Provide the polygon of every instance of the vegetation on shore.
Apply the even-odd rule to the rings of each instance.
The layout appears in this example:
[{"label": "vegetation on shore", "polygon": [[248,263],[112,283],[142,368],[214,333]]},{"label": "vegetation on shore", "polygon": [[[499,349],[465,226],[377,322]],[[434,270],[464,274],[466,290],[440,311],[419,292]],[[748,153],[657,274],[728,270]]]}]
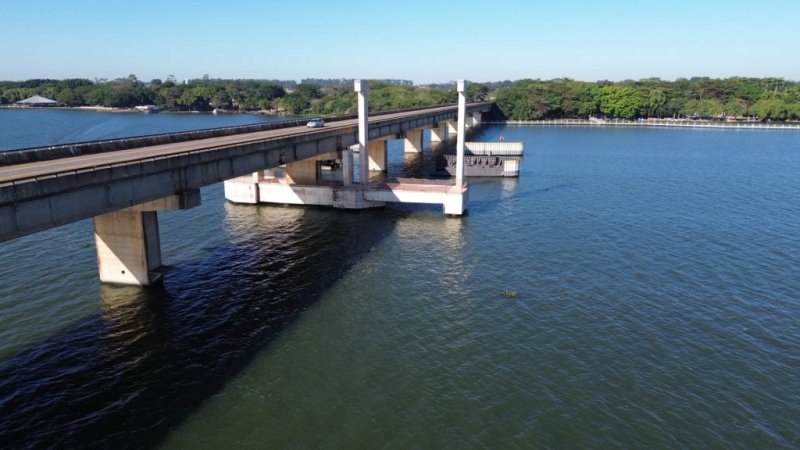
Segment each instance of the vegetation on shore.
[{"label": "vegetation on shore", "polygon": [[[776,78],[741,78],[714,79],[705,77],[670,81],[653,78],[640,80],[585,82],[567,79],[506,81],[489,83],[469,83],[469,101],[494,99],[497,105],[496,115],[501,119],[528,120],[598,116],[621,119],[690,117],[699,118],[754,117],[763,120],[800,120],[800,83]],[[164,109],[176,111],[209,111],[215,109],[231,111],[249,111],[264,110],[276,113],[328,115],[354,114],[358,101],[352,87],[352,80],[305,80],[301,82],[273,80],[226,80],[205,78],[179,83],[171,76],[164,81],[156,79],[146,83],[131,75],[117,80],[66,79],[62,80],[37,79],[18,82],[0,81],[0,105],[8,105],[36,94],[53,99],[66,106],[94,106],[129,108],[137,105],[154,104]],[[370,81],[370,110],[378,111],[453,103],[458,98],[453,85],[415,86],[408,80]]]}]

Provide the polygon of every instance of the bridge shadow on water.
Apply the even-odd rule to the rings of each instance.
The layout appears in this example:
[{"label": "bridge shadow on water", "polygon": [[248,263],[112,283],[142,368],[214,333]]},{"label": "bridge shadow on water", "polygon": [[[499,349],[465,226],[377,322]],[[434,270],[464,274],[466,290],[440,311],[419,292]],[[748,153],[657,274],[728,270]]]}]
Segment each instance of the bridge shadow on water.
[{"label": "bridge shadow on water", "polygon": [[280,207],[251,207],[226,204],[225,230],[230,236],[227,244],[217,248],[197,262],[183,264],[167,273],[163,285],[149,289],[101,286],[99,296],[103,303],[102,314],[69,327],[43,342],[0,362],[0,440],[3,446],[30,448],[139,448],[155,446],[205,400],[218,391],[306,309],[395,228],[395,223],[409,212],[388,209],[356,212]]}]

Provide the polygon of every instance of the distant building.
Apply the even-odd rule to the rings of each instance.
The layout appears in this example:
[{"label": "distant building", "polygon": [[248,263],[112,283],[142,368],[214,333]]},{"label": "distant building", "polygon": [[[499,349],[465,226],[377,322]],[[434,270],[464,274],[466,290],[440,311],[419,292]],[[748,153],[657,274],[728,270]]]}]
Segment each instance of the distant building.
[{"label": "distant building", "polygon": [[139,111],[147,113],[155,113],[159,111],[159,108],[155,105],[150,104],[148,105],[142,105],[136,106],[133,108],[137,111]]},{"label": "distant building", "polygon": [[16,105],[23,106],[39,107],[56,106],[58,105],[58,102],[38,95],[35,95],[26,99],[15,102]]}]

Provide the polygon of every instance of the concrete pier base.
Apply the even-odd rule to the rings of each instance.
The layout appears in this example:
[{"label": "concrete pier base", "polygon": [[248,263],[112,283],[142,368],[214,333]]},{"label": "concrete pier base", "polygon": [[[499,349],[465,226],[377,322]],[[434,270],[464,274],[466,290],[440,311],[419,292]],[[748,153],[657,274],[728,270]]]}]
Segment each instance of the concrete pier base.
[{"label": "concrete pier base", "polygon": [[327,206],[345,209],[362,209],[382,207],[387,203],[441,204],[446,215],[462,215],[466,209],[468,190],[467,186],[458,187],[450,180],[398,179],[384,183],[370,184],[363,188],[359,185],[346,186],[336,183],[325,185],[305,185],[289,184],[281,180],[264,180],[254,187],[250,177],[240,177],[225,182],[225,195],[228,200],[235,202],[234,198],[246,196],[246,193],[256,190],[262,204],[304,205],[309,206]]},{"label": "concrete pier base", "polygon": [[369,201],[364,198],[364,189],[359,185],[341,185],[337,183],[325,184],[293,184],[283,180],[264,180],[256,184],[248,176],[225,181],[225,198],[235,203],[252,203],[252,199],[259,198],[257,203],[272,204],[318,206],[328,206],[345,209],[363,209],[381,207],[386,203],[379,201]]},{"label": "concrete pier base", "polygon": [[461,216],[465,212],[468,199],[468,190],[464,189],[460,192],[454,189],[453,191],[446,194],[443,206],[445,215]]}]

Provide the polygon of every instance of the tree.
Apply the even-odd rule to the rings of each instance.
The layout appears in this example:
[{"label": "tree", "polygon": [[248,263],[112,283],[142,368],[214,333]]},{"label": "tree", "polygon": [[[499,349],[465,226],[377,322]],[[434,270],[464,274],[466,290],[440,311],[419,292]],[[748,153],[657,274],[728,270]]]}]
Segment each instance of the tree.
[{"label": "tree", "polygon": [[600,109],[602,113],[608,116],[621,118],[631,120],[636,117],[640,106],[640,101],[639,96],[635,89],[631,87],[605,86],[601,88],[600,105]]},{"label": "tree", "polygon": [[469,83],[467,86],[467,90],[466,94],[468,102],[477,102],[486,100],[489,90],[487,86],[483,84],[479,83]]},{"label": "tree", "polygon": [[288,111],[292,114],[301,114],[306,112],[310,107],[310,103],[307,97],[296,92],[293,92],[280,99],[280,104]]},{"label": "tree", "polygon": [[323,94],[319,85],[308,83],[300,83],[293,92],[304,97],[308,99],[317,99],[322,98]]},{"label": "tree", "polygon": [[753,104],[749,109],[749,113],[757,116],[763,120],[785,120],[788,116],[789,109],[783,101],[779,99],[767,99],[763,100],[760,100]]}]

